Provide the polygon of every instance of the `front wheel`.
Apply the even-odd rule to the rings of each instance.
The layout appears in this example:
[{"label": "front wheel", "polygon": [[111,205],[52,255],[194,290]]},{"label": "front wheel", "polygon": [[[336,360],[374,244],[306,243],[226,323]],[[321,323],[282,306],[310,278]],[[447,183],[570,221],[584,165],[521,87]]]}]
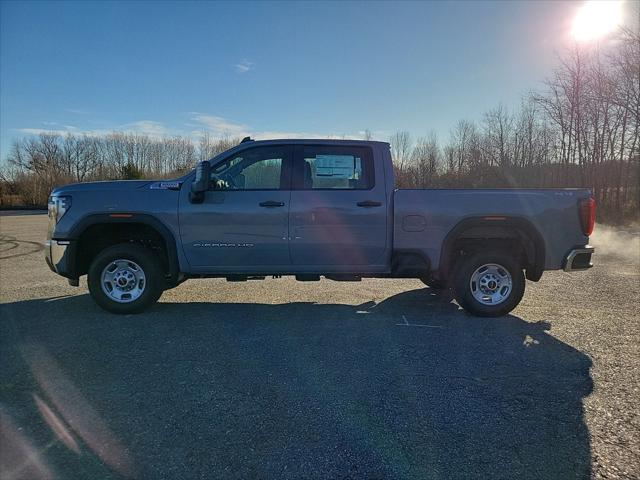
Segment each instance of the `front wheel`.
[{"label": "front wheel", "polygon": [[163,277],[159,260],[153,252],[139,245],[128,243],[124,243],[106,248],[95,257],[91,264],[88,274],[88,285],[91,296],[100,307],[112,313],[121,314],[139,313],[147,308],[157,301],[163,291],[162,284]]},{"label": "front wheel", "polygon": [[455,298],[462,307],[473,315],[485,317],[495,317],[507,314],[517,306],[523,297],[526,281],[522,267],[514,257],[500,252],[477,252],[461,258],[456,268],[454,276],[454,286]]}]

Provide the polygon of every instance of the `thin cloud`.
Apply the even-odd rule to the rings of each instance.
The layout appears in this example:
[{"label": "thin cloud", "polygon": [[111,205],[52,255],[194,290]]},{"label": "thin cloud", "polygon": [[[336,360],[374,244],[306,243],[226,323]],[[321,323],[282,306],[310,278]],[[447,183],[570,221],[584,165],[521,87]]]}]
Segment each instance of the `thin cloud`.
[{"label": "thin cloud", "polygon": [[328,138],[328,135],[322,134],[303,132],[279,131],[256,131],[251,134],[252,138],[258,140],[281,139],[301,139],[314,138],[319,139]]},{"label": "thin cloud", "polygon": [[326,138],[326,135],[308,133],[304,132],[274,131],[260,131],[252,128],[245,124],[234,122],[219,116],[215,116],[196,112],[190,112],[193,116],[190,121],[195,122],[188,125],[196,128],[200,127],[200,130],[193,130],[190,136],[197,137],[201,137],[204,133],[208,133],[215,137],[241,137],[250,136],[255,139],[297,138]]},{"label": "thin cloud", "polygon": [[244,59],[239,63],[234,65],[234,67],[237,73],[242,74],[254,69],[253,63],[248,61],[249,60]]},{"label": "thin cloud", "polygon": [[392,133],[390,131],[382,130],[366,131],[368,130],[359,130],[355,136],[350,138],[366,139],[366,138],[369,133],[371,140],[378,141],[385,141],[389,138]]},{"label": "thin cloud", "polygon": [[73,131],[78,129],[78,127],[71,125],[64,125],[57,122],[44,121],[42,124],[48,127],[56,127],[59,129],[61,128],[66,130]]},{"label": "thin cloud", "polygon": [[116,130],[119,130],[143,134],[147,135],[151,137],[160,137],[168,135],[170,133],[166,126],[160,122],[149,120],[143,120],[123,125]]},{"label": "thin cloud", "polygon": [[144,134],[143,132],[134,130],[125,130],[117,128],[109,129],[101,129],[85,130],[74,128],[75,129],[60,128],[56,129],[52,128],[22,128],[14,130],[26,135],[54,135],[63,136],[72,135],[92,137],[96,137],[107,136],[114,133],[137,134]]},{"label": "thin cloud", "polygon": [[88,115],[90,112],[86,110],[80,109],[66,109],[67,112],[72,113],[78,115]]},{"label": "thin cloud", "polygon": [[142,120],[105,129],[89,129],[85,130],[74,126],[57,124],[56,122],[44,122],[45,125],[54,126],[58,126],[58,128],[22,128],[15,130],[21,133],[28,135],[56,135],[65,136],[69,134],[94,137],[99,136],[105,136],[116,132],[119,133],[144,135],[158,139],[166,136],[171,133],[167,127],[160,122],[149,120]]},{"label": "thin cloud", "polygon": [[77,133],[82,134],[82,132],[75,130],[56,129],[36,128],[20,128],[22,129],[17,129],[17,131],[27,135],[60,135],[62,136],[73,133]]},{"label": "thin cloud", "polygon": [[188,112],[191,117],[189,123],[184,124],[192,128],[190,136],[194,138],[200,138],[206,133],[216,137],[241,137],[250,136],[254,139],[263,140],[272,139],[295,138],[299,139],[302,138],[362,138],[361,134],[332,134],[300,131],[260,130],[253,128],[249,125],[232,121],[223,117],[211,115],[199,112]]},{"label": "thin cloud", "polygon": [[197,125],[215,136],[245,136],[249,134],[249,128],[243,124],[233,122],[222,117],[205,114],[197,112],[189,112],[193,116],[191,120],[197,123]]},{"label": "thin cloud", "polygon": [[[364,138],[364,130],[356,133],[323,133],[304,131],[270,130],[260,130],[243,123],[237,122],[220,116],[199,112],[188,112],[189,121],[184,123],[181,128],[170,128],[162,122],[147,119],[114,126],[112,128],[86,129],[76,126],[60,124],[56,122],[43,122],[46,128],[22,128],[14,130],[26,135],[35,135],[48,134],[64,136],[71,134],[76,135],[97,137],[118,133],[145,135],[154,139],[160,139],[175,135],[189,137],[196,141],[208,134],[217,138],[242,138],[248,136],[258,140],[277,139],[289,138],[294,139],[307,138],[328,139],[335,138],[339,139],[343,138],[360,139]],[[374,138],[381,138],[381,131],[373,131]]]}]

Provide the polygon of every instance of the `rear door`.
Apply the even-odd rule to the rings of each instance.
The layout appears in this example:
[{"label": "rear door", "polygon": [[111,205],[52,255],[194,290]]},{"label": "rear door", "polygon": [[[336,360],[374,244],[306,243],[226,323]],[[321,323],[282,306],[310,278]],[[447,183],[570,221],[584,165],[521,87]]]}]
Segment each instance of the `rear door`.
[{"label": "rear door", "polygon": [[385,189],[382,168],[375,169],[372,148],[365,146],[320,145],[299,145],[295,147],[293,165],[293,180],[290,211],[290,248],[292,263],[296,270],[366,272],[384,269],[387,246],[387,207],[385,201]]},{"label": "rear door", "polygon": [[184,188],[185,192],[180,205],[180,224],[182,243],[186,257],[195,271],[218,272],[239,272],[266,273],[290,268],[290,259],[288,245],[288,221],[290,193],[292,146],[266,146],[251,147],[236,153],[212,166],[212,184],[201,205],[188,202],[188,188]]}]

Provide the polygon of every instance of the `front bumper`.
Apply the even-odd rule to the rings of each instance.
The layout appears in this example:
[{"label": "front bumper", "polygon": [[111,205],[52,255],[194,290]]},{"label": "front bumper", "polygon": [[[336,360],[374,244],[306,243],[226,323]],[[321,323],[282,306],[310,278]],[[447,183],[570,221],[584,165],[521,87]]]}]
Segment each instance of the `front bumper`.
[{"label": "front bumper", "polygon": [[75,242],[70,240],[54,240],[52,239],[45,242],[45,259],[49,267],[53,272],[65,277],[76,280],[77,276],[75,273],[74,263]]},{"label": "front bumper", "polygon": [[572,249],[565,258],[563,266],[563,270],[567,272],[586,270],[593,267],[593,263],[591,261],[591,257],[595,250],[593,246],[587,245],[586,246]]}]

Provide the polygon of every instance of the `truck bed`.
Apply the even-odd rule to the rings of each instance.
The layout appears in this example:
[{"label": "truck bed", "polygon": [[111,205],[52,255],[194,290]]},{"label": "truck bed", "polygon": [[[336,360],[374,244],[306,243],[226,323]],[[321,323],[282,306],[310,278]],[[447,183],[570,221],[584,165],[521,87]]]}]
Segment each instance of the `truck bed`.
[{"label": "truck bed", "polygon": [[439,264],[442,246],[447,235],[457,224],[466,219],[475,218],[488,219],[497,223],[509,218],[515,218],[527,221],[539,232],[545,244],[545,269],[560,269],[567,251],[574,246],[588,244],[588,238],[582,234],[578,210],[579,200],[591,196],[588,189],[408,189],[395,191],[393,195],[394,250],[421,251],[430,261],[433,269]]}]

